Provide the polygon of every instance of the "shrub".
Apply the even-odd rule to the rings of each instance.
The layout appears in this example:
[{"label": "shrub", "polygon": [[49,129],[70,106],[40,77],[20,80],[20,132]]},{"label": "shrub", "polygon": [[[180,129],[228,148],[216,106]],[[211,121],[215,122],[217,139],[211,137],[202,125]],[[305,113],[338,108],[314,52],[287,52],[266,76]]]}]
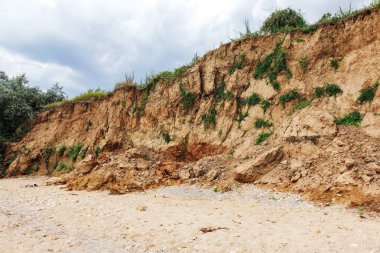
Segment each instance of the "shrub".
[{"label": "shrub", "polygon": [[239,127],[240,127],[242,121],[244,121],[247,116],[248,118],[249,113],[248,115],[248,112],[245,113],[239,112],[238,115],[237,119],[236,119],[238,123]]},{"label": "shrub", "polygon": [[261,103],[261,107],[263,110],[264,114],[265,114],[271,105],[271,103],[267,100],[263,100]]},{"label": "shrub", "polygon": [[255,124],[255,128],[259,129],[260,128],[268,128],[272,126],[273,125],[269,122],[262,119],[256,119]]},{"label": "shrub", "polygon": [[297,37],[293,39],[295,40],[294,41],[298,43],[305,42],[305,40],[303,38]]},{"label": "shrub", "polygon": [[336,124],[340,125],[353,126],[358,126],[361,124],[363,117],[358,111],[354,111],[354,112],[348,114],[336,120]]},{"label": "shrub", "polygon": [[297,106],[292,110],[292,114],[293,113],[296,111],[301,110],[311,105],[313,101],[314,100],[304,100],[306,101],[299,102]]},{"label": "shrub", "polygon": [[260,96],[258,96],[260,95],[256,93],[252,93],[248,98],[247,102],[249,106],[254,106],[258,104],[260,104],[261,100]]},{"label": "shrub", "polygon": [[66,173],[68,173],[72,171],[74,169],[70,166],[68,166],[63,162],[59,162],[56,167],[57,172],[58,171],[62,171]]},{"label": "shrub", "polygon": [[327,84],[325,87],[326,94],[329,96],[337,96],[339,94],[343,93],[343,92],[340,87],[336,84]]},{"label": "shrub", "polygon": [[374,1],[370,4],[370,8],[373,9],[380,8],[380,0],[372,0]]},{"label": "shrub", "polygon": [[287,73],[286,74],[287,78],[292,78],[292,73],[288,67],[287,62],[286,55],[285,51],[281,48],[280,44],[277,44],[275,49],[269,54],[261,61],[257,65],[253,76],[256,79],[260,79],[267,78],[269,83],[276,91],[280,90],[280,85],[277,81],[277,77],[283,72]]},{"label": "shrub", "polygon": [[83,146],[83,144],[79,143],[77,144],[76,144],[72,147],[70,148],[68,152],[68,156],[70,157],[73,162],[76,162],[78,156]]},{"label": "shrub", "polygon": [[87,149],[89,148],[84,148],[86,149],[82,149],[79,154],[79,156],[82,160],[87,154]]},{"label": "shrub", "polygon": [[98,157],[101,151],[100,147],[99,146],[95,146],[92,151],[92,152],[96,158],[97,157]]},{"label": "shrub", "polygon": [[256,145],[260,145],[266,141],[273,133],[274,132],[264,132],[260,133],[256,140]]},{"label": "shrub", "polygon": [[235,55],[234,58],[233,62],[230,68],[229,73],[231,76],[237,69],[241,70],[243,66],[243,64],[245,60],[245,54],[238,54],[240,55]]},{"label": "shrub", "polygon": [[62,157],[64,154],[67,148],[65,145],[61,145],[58,149],[57,154],[58,157]]},{"label": "shrub", "polygon": [[187,111],[191,109],[194,106],[196,97],[195,93],[190,92],[185,89],[182,84],[181,82],[179,85],[179,86],[182,98],[182,102],[184,107],[186,110]]},{"label": "shrub", "polygon": [[337,71],[339,67],[340,63],[340,61],[343,59],[341,58],[336,58],[332,60],[331,59],[330,66],[336,71]]},{"label": "shrub", "polygon": [[299,92],[294,90],[292,91],[291,91],[280,96],[280,102],[284,107],[285,105],[285,104],[294,100],[299,99],[297,100],[301,99],[301,96]]},{"label": "shrub", "polygon": [[45,162],[48,162],[50,160],[51,154],[52,156],[55,152],[56,154],[56,148],[54,147],[47,147],[42,150],[42,155],[44,159]]},{"label": "shrub", "polygon": [[301,69],[304,72],[302,73],[306,73],[306,72],[308,69],[310,62],[310,60],[306,57],[305,57],[301,59],[300,58],[299,62]]},{"label": "shrub", "polygon": [[285,8],[287,9],[281,9],[274,12],[264,21],[264,23],[261,28],[260,31],[267,34],[271,34],[284,31],[288,31],[290,29],[301,28],[306,26],[306,22],[301,13],[289,8]]},{"label": "shrub", "polygon": [[326,91],[325,92],[325,88],[323,87],[318,87],[314,88],[314,91],[315,97],[319,98],[324,96]]},{"label": "shrub", "polygon": [[205,113],[202,115],[202,119],[206,128],[215,127],[216,125],[216,115],[217,113],[215,107],[211,107],[209,113]]},{"label": "shrub", "polygon": [[224,80],[222,80],[220,84],[216,89],[215,91],[214,102],[217,103],[221,101],[223,101],[232,99],[233,95],[230,91],[226,92],[225,93],[226,84]]},{"label": "shrub", "polygon": [[371,87],[367,87],[360,90],[360,94],[357,100],[358,103],[362,104],[366,102],[372,102],[375,96],[377,89],[379,86],[379,81],[378,81]]},{"label": "shrub", "polygon": [[170,135],[168,134],[170,133],[164,132],[163,131],[162,136],[163,138],[166,143],[170,143],[171,139]]}]

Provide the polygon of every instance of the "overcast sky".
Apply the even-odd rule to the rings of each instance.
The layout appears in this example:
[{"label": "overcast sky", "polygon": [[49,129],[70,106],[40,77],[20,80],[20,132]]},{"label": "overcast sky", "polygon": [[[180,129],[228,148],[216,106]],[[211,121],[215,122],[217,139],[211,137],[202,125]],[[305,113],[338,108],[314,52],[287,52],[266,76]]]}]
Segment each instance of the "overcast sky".
[{"label": "overcast sky", "polygon": [[244,31],[244,20],[249,19],[253,31],[257,30],[265,18],[275,9],[290,7],[301,10],[308,22],[316,22],[325,11],[334,13],[341,7],[347,10],[351,3],[353,8],[359,8],[369,4],[372,0],[317,0],[313,1],[303,0],[0,0],[0,70],[5,71],[9,76],[25,73],[33,86],[39,86],[44,90],[56,82],[64,86],[64,90],[70,98],[91,88],[111,90],[116,82],[124,80],[124,74],[134,72],[136,82],[149,73],[156,73],[174,68],[190,62],[195,53],[201,55],[238,35],[239,31]]}]

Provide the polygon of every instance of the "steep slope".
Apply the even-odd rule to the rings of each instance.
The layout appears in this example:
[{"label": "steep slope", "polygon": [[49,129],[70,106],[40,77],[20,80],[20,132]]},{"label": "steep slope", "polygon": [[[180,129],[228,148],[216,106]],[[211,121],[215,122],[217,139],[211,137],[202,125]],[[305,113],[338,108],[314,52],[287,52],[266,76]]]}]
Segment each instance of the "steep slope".
[{"label": "steep slope", "polygon": [[[7,172],[8,176],[23,174],[42,174],[51,173],[59,175],[64,171],[74,170],[62,177],[70,189],[110,189],[114,194],[183,182],[204,182],[216,185],[220,189],[228,189],[239,182],[257,184],[278,189],[301,192],[315,200],[339,202],[349,201],[357,205],[367,205],[379,210],[380,196],[380,89],[375,90],[374,101],[366,103],[357,102],[361,89],[374,86],[380,75],[380,10],[374,10],[362,13],[346,21],[322,26],[314,34],[305,34],[300,32],[253,38],[226,44],[204,56],[173,81],[163,77],[142,88],[127,84],[117,89],[108,97],[94,101],[72,103],[41,113],[24,139],[8,148],[7,157],[14,158]],[[361,112],[362,121],[360,127],[336,125],[336,119],[355,111]]]}]

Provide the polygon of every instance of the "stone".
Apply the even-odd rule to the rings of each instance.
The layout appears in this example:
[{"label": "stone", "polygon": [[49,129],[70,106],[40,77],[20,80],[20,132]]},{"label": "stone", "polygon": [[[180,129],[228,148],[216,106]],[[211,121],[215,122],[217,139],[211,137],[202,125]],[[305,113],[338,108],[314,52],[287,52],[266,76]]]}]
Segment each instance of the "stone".
[{"label": "stone", "polygon": [[349,169],[353,168],[356,164],[355,160],[354,160],[351,158],[346,158],[344,162],[345,165],[347,169]]},{"label": "stone", "polygon": [[47,179],[45,183],[46,183],[47,186],[56,185],[62,185],[66,183],[66,180],[62,178],[57,177],[53,177],[48,179]]},{"label": "stone", "polygon": [[213,181],[217,179],[220,175],[221,174],[220,171],[216,170],[218,169],[214,169],[210,171],[207,174],[207,178],[209,181]]}]

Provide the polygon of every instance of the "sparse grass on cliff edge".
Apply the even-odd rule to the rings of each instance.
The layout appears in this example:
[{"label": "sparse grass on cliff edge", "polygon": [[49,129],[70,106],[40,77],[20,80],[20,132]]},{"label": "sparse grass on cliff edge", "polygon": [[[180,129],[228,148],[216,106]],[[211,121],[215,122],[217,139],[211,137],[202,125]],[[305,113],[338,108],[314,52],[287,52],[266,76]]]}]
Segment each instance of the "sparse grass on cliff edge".
[{"label": "sparse grass on cliff edge", "polygon": [[84,101],[93,100],[108,96],[111,93],[109,92],[99,90],[101,89],[92,90],[92,89],[88,91],[87,92],[80,95],[71,99],[53,103],[46,106],[47,109],[51,109],[55,108],[64,104],[77,102],[78,101]]}]

